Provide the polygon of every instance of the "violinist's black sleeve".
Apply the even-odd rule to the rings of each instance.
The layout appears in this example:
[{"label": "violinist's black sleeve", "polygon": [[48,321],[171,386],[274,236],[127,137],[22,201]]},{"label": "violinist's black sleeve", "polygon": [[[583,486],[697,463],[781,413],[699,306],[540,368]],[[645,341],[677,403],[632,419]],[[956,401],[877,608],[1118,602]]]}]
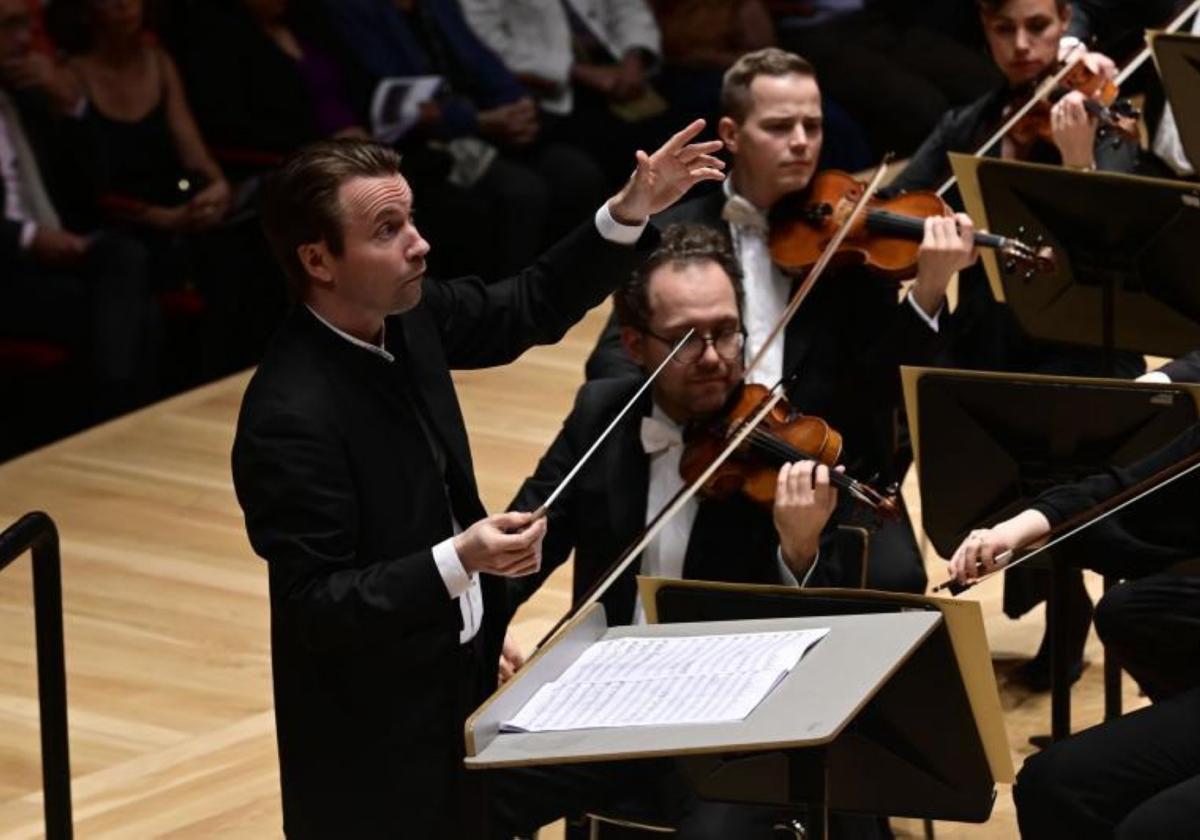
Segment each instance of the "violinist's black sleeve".
[{"label": "violinist's black sleeve", "polygon": [[[1082,532],[1081,541],[1093,556],[1087,563],[1089,567],[1126,577],[1138,577],[1180,560],[1200,555],[1200,516],[1196,516],[1196,500],[1200,495],[1200,469],[1165,486]],[[1200,423],[1180,435],[1169,444],[1128,467],[1115,467],[1080,481],[1048,490],[1035,499],[1030,507],[1046,516],[1054,527],[1148,478],[1200,449]]]},{"label": "violinist's black sleeve", "polygon": [[1200,383],[1200,350],[1194,350],[1164,365],[1160,370],[1168,376],[1172,382],[1195,383]]}]

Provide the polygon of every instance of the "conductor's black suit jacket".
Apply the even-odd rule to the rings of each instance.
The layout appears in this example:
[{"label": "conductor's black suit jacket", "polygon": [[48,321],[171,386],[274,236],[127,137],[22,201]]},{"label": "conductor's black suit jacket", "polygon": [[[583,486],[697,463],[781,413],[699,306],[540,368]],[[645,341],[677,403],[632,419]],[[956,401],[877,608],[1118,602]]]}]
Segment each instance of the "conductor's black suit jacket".
[{"label": "conductor's black suit jacket", "polygon": [[460,645],[461,605],[450,598],[432,557],[431,547],[452,535],[451,515],[464,528],[486,515],[475,485],[467,435],[449,370],[506,364],[533,344],[554,342],[631,270],[642,249],[606,243],[590,222],[570,235],[518,277],[488,287],[475,278],[445,282],[424,280],[420,305],[386,321],[385,342],[394,362],[348,342],[299,305],[286,320],[245,393],[233,451],[233,475],[252,546],[269,563],[273,670],[285,830],[292,837],[413,837],[474,836],[454,791],[462,787],[463,717],[493,688],[507,610],[503,581],[483,576],[484,624],[472,644]]}]

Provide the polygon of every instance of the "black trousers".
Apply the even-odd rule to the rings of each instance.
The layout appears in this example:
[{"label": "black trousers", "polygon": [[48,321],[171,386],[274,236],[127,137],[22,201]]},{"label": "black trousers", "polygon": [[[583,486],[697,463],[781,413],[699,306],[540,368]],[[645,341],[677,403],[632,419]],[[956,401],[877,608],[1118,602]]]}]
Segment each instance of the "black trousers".
[{"label": "black trousers", "polygon": [[1200,568],[1193,573],[1169,571],[1126,582],[1108,591],[1097,605],[1094,620],[1098,634],[1106,649],[1134,678],[1152,700],[1158,701],[1200,686]]},{"label": "black trousers", "polygon": [[[624,761],[496,771],[488,779],[492,840],[509,840],[514,836],[525,836],[540,827],[561,818],[575,818],[587,813],[606,813],[675,826],[678,840],[776,840],[775,826],[803,816],[796,809],[765,806],[747,806],[699,800],[672,759],[655,759],[642,761]],[[835,814],[830,817],[830,835],[841,840],[879,840],[891,836],[885,819],[868,816]]]},{"label": "black trousers", "polygon": [[1200,821],[1200,687],[1185,693],[1075,735],[1028,759],[1020,773],[1013,791],[1021,835],[1024,840],[1077,837],[1098,838],[1194,838]]}]

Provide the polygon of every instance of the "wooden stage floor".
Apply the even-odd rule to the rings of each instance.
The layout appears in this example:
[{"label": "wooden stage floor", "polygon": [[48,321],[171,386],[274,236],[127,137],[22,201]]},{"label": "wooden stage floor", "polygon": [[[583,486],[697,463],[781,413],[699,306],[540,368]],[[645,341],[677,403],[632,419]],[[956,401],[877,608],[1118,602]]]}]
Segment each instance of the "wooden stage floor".
[{"label": "wooden stage floor", "polygon": [[[230,477],[229,458],[236,413],[249,374],[242,374],[183,395],[0,466],[0,522],[6,525],[28,510],[43,509],[55,517],[62,535],[74,814],[79,837],[259,837],[280,835],[280,809],[270,687],[266,569],[248,545]],[[456,375],[474,453],[482,496],[490,510],[501,510],[556,432],[582,376],[582,362],[606,314],[597,310],[556,347],[535,349],[509,368]],[[0,579],[0,838],[41,836],[40,770],[29,562],[20,559]],[[1000,614],[1000,583],[996,579],[970,594],[982,600],[1007,714],[1010,741],[1017,766],[1030,751],[1028,736],[1049,730],[1049,698],[1004,686],[1003,671],[1036,648],[1041,630],[1040,612],[1013,623]],[[524,645],[533,644],[564,609],[570,588],[566,567],[518,617],[515,630]],[[1075,728],[1099,722],[1102,708],[1100,650],[1093,634],[1087,649],[1091,665],[1074,691]],[[939,838],[1016,837],[1010,791],[1002,785],[994,814],[986,825],[938,824]],[[1127,677],[1124,684],[1126,709],[1142,704]],[[930,580],[942,580],[941,559],[929,557]],[[919,835],[916,822],[896,821],[897,833]],[[920,510],[909,480],[910,510]]]}]

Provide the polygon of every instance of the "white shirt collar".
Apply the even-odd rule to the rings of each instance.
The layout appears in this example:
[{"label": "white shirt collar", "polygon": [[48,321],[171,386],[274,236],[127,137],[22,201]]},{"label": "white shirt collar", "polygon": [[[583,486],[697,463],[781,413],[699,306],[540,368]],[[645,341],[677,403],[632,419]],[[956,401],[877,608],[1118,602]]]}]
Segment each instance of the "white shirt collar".
[{"label": "white shirt collar", "polygon": [[384,345],[385,339],[386,321],[381,329],[378,345],[366,342],[340,329],[321,316],[315,309],[306,303],[305,306],[312,315],[322,324],[339,336],[354,345],[381,357],[390,362],[394,362],[395,358],[390,352],[386,350]]}]

